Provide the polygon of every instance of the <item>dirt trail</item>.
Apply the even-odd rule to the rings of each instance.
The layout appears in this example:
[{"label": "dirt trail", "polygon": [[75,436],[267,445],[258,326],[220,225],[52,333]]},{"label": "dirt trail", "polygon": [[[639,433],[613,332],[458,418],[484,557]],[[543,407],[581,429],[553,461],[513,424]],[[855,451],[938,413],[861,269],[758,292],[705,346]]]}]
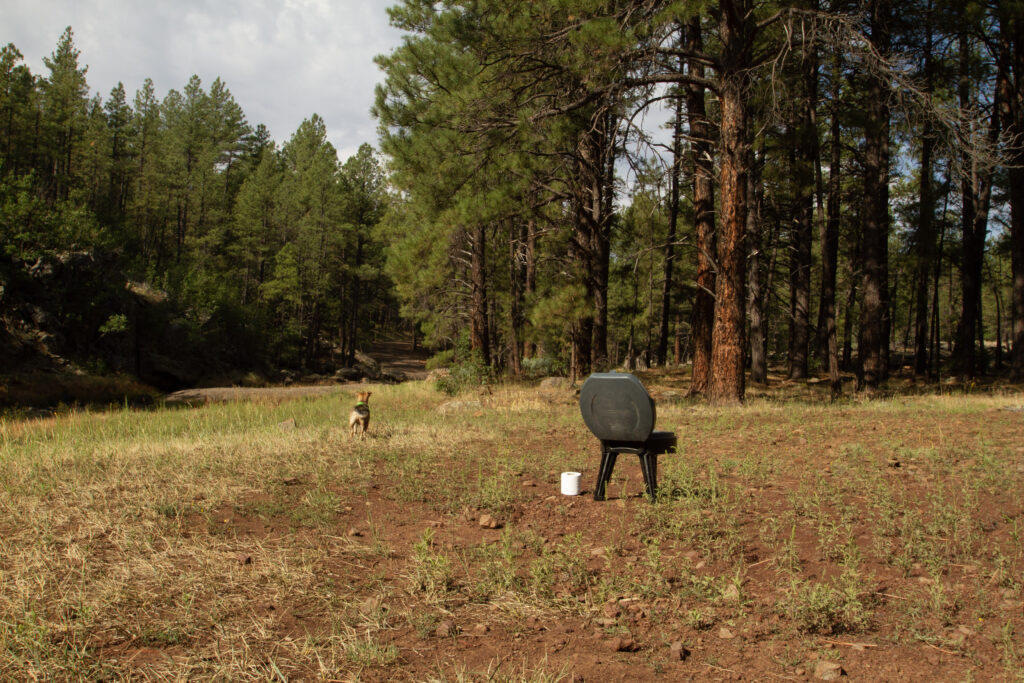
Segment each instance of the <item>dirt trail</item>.
[{"label": "dirt trail", "polygon": [[[238,400],[281,401],[310,396],[320,396],[345,391],[344,387],[356,382],[342,383],[333,382],[329,384],[279,386],[267,387],[215,387],[180,390],[167,395],[164,400],[169,404],[201,404],[211,402]],[[411,341],[403,341],[379,342],[369,346],[366,353],[380,364],[382,370],[393,375],[402,374],[409,380],[424,380],[428,375],[425,365],[430,353],[421,349],[413,350]]]},{"label": "dirt trail", "polygon": [[380,363],[384,371],[394,373],[403,373],[407,378],[412,380],[425,379],[428,374],[425,367],[426,361],[432,354],[420,348],[413,350],[411,341],[399,341],[383,342],[372,345],[366,353]]}]

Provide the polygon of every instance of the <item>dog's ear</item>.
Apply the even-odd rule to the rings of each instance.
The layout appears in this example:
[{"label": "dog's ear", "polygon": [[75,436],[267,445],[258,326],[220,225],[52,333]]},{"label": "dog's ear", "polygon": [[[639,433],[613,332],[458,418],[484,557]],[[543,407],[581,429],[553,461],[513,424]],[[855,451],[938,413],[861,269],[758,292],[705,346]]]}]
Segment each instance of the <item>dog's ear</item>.
[{"label": "dog's ear", "polygon": [[369,398],[371,396],[372,392],[366,392],[366,397]]}]

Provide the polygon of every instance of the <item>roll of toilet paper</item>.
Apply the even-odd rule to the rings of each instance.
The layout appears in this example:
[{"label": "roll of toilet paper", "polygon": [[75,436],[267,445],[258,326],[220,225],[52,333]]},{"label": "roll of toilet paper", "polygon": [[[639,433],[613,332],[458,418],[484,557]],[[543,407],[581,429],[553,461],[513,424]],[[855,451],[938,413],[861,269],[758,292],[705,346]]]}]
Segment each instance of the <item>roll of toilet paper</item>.
[{"label": "roll of toilet paper", "polygon": [[580,483],[581,473],[577,472],[563,472],[561,475],[561,493],[564,495],[569,495],[574,496],[579,494],[580,490]]}]

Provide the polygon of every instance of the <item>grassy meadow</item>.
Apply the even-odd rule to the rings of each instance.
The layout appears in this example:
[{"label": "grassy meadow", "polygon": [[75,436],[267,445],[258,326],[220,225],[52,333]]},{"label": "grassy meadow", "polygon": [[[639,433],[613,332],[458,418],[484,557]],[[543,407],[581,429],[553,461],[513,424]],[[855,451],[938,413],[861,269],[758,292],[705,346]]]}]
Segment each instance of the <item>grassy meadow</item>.
[{"label": "grassy meadow", "polygon": [[[643,377],[658,402],[658,428],[676,431],[680,452],[660,458],[658,501],[647,502],[637,461],[621,456],[604,503],[590,499],[599,459],[596,441],[582,424],[572,391],[512,385],[450,399],[424,382],[372,387],[370,435],[351,439],[346,421],[356,387],[341,387],[332,395],[288,401],[223,402],[188,408],[68,410],[44,417],[0,416],[0,680],[329,680],[333,681],[802,680],[837,667],[851,680],[1024,680],[1024,394],[1011,389],[982,395],[920,395],[828,404],[810,396],[753,398],[745,407],[715,408],[689,401],[666,377]],[[583,471],[584,495],[560,496],[557,481],[562,470]]]}]

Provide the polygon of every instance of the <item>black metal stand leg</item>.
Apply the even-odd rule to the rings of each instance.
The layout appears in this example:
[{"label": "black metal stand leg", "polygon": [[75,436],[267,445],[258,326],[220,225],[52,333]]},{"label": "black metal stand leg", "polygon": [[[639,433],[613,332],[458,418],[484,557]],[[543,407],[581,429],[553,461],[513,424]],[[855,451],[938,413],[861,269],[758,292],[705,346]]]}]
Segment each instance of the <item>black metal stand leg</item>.
[{"label": "black metal stand leg", "polygon": [[639,455],[641,468],[643,475],[648,495],[652,501],[655,499],[657,486],[657,455],[645,452]]},{"label": "black metal stand leg", "polygon": [[605,500],[605,493],[606,485],[609,480],[617,458],[617,454],[606,450],[602,449],[602,457],[598,475],[598,478],[594,493],[594,500],[599,501]]}]

